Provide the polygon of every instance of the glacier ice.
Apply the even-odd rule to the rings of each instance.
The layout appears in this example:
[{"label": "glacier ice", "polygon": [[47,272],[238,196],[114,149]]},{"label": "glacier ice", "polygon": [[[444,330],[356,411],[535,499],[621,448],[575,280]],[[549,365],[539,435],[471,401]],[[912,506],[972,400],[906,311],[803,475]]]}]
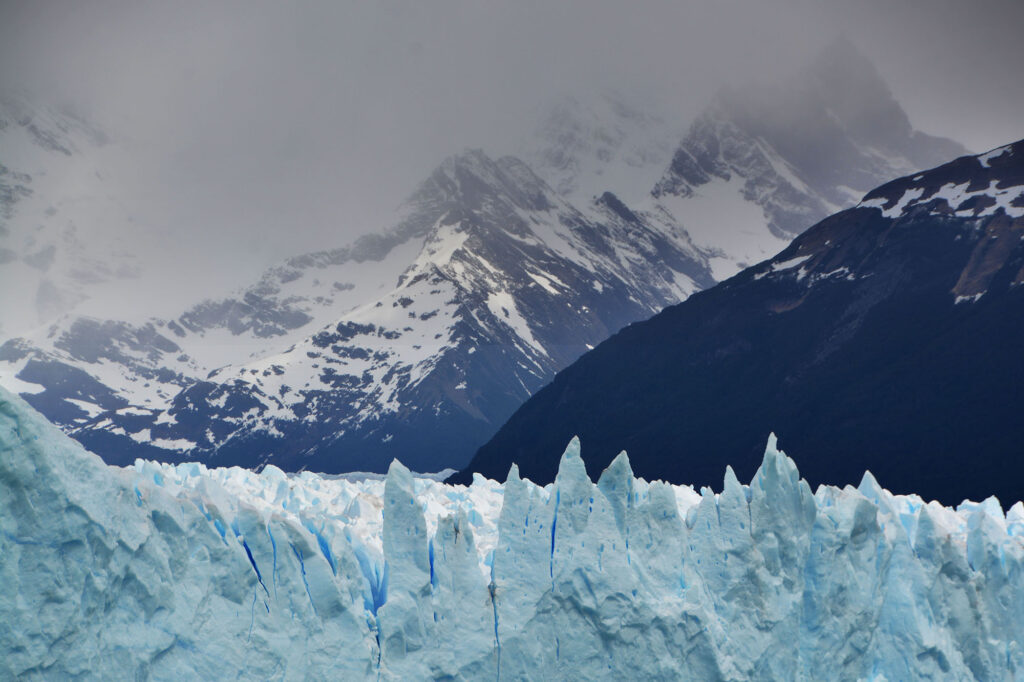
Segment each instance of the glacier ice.
[{"label": "glacier ice", "polygon": [[867,473],[859,487],[811,489],[772,439],[752,483],[744,486],[728,468],[721,493],[636,479],[622,453],[593,484],[588,478],[575,440],[566,448],[555,483],[540,488],[511,471],[504,485],[478,477],[466,488],[415,476],[396,462],[384,480],[355,481],[266,468],[261,472],[141,462],[126,468],[109,467],[59,432],[18,398],[0,391],[0,677],[136,679],[478,678],[753,679],[1024,679],[1024,504],[1015,503],[1006,514],[995,498],[950,509],[914,496],[893,496]]}]

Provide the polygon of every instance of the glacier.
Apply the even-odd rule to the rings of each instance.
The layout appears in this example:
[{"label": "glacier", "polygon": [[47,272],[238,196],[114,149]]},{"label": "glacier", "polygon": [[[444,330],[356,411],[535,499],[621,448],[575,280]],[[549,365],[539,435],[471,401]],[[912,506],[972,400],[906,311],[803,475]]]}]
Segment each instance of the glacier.
[{"label": "glacier", "polygon": [[1006,513],[996,498],[949,507],[886,491],[868,472],[859,486],[810,488],[772,437],[754,479],[746,486],[727,468],[721,492],[637,479],[623,452],[593,484],[586,473],[576,439],[563,454],[555,482],[543,488],[520,478],[514,465],[504,485],[478,476],[470,486],[454,486],[413,474],[396,461],[384,479],[352,480],[266,467],[260,472],[139,461],[127,468],[109,466],[64,435],[19,398],[0,388],[0,677],[26,679],[310,679],[818,679],[869,680],[948,679],[1024,680],[1024,505],[1017,501]]}]

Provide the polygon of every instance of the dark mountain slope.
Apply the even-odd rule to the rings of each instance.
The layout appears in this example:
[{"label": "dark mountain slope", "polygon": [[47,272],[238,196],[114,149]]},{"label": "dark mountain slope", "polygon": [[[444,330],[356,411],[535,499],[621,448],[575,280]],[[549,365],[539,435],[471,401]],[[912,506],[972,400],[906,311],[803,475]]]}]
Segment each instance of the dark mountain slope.
[{"label": "dark mountain slope", "polygon": [[769,432],[775,431],[811,483],[857,483],[866,468],[894,492],[914,492],[949,503],[996,494],[1006,503],[1024,497],[1024,208],[1024,140],[978,157],[966,157],[924,173],[892,182],[868,194],[858,207],[835,214],[808,230],[780,255],[618,334],[578,360],[528,401],[476,456],[462,478],[475,471],[500,479],[514,460],[524,475],[539,482],[552,481],[560,452],[571,436],[580,435],[590,474],[594,476],[625,448],[638,475],[700,485],[719,484],[723,465],[732,464],[741,480],[754,472]]}]

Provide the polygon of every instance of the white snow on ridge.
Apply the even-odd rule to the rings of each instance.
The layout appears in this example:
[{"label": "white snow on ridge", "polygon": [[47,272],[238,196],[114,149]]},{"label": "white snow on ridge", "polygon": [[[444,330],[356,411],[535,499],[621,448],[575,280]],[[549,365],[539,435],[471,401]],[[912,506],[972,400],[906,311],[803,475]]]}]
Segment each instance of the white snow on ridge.
[{"label": "white snow on ridge", "polygon": [[772,257],[788,246],[789,241],[775,236],[765,226],[766,219],[761,207],[745,199],[742,193],[744,180],[737,175],[727,180],[715,179],[695,189],[693,196],[683,197],[672,195],[663,196],[658,200],[671,215],[678,220],[697,246],[707,252],[713,276],[719,281],[729,278],[744,268]]},{"label": "white snow on ridge", "polygon": [[[552,280],[558,281],[552,275],[544,275],[531,271],[527,271],[528,276],[542,288],[551,295],[557,296],[560,292],[555,288]],[[565,288],[564,284],[560,283]]]},{"label": "white snow on ridge", "polygon": [[[905,191],[903,195],[891,208],[881,210],[884,217],[891,218],[895,218],[900,216],[912,202],[920,198],[924,192],[924,188],[912,188]],[[870,207],[875,206],[878,200],[863,201],[861,206]],[[883,199],[882,204],[887,203],[888,199]]]},{"label": "white snow on ridge", "polygon": [[992,160],[1000,157],[1007,153],[1012,153],[1012,145],[1004,145],[1006,146],[999,147],[977,157],[979,162],[983,168],[990,168]]},{"label": "white snow on ridge", "polygon": [[771,270],[775,272],[793,268],[805,262],[812,257],[813,254],[803,256],[799,256],[783,261],[771,264]]},{"label": "white snow on ridge", "polygon": [[[908,188],[897,202],[888,209],[883,208],[890,200],[884,196],[861,202],[860,207],[880,209],[884,217],[893,219],[901,216],[905,211],[918,204],[927,204],[936,200],[942,200],[959,217],[977,218],[991,216],[1002,210],[1009,218],[1018,218],[1024,216],[1024,205],[1012,205],[1024,196],[1024,185],[1001,189],[997,188],[998,180],[991,180],[988,187],[973,191],[968,191],[970,180],[960,184],[947,183],[931,194],[924,196],[924,188]],[[986,198],[991,200],[990,204],[982,208],[966,208],[957,210],[962,203],[972,198]]]},{"label": "white snow on ridge", "polygon": [[155,447],[182,452],[187,452],[195,447],[195,443],[186,439],[167,439],[155,438],[150,441]]},{"label": "white snow on ridge", "polygon": [[535,351],[542,356],[546,356],[547,352],[541,344],[535,339],[528,323],[521,313],[516,305],[515,300],[508,292],[502,291],[488,293],[486,301],[486,306],[495,317],[505,325],[512,329],[518,339],[522,339]]},{"label": "white snow on ridge", "polygon": [[46,387],[40,384],[25,381],[16,377],[24,368],[27,363],[26,358],[13,363],[0,363],[0,385],[13,392],[20,394],[35,394],[43,392]]},{"label": "white snow on ridge", "polygon": [[[356,419],[364,419],[377,414],[396,411],[400,406],[396,397],[400,384],[383,380],[394,368],[409,374],[409,385],[415,385],[430,371],[437,348],[450,345],[456,311],[454,286],[448,281],[409,283],[408,276],[416,271],[410,267],[405,283],[344,316],[339,323],[361,325],[359,329],[341,343],[350,351],[336,357],[330,347],[322,348],[317,345],[318,334],[308,336],[289,349],[240,366],[230,367],[215,375],[220,382],[235,378],[255,388],[249,393],[263,404],[265,411],[260,414],[253,413],[241,418],[240,422],[251,428],[264,429],[272,418],[291,418],[290,406],[303,402],[312,392],[328,392],[334,390],[333,377],[347,377],[358,384],[370,376],[370,387],[377,390],[376,395],[366,391],[369,398],[355,413]],[[333,335],[339,324],[331,324],[321,330],[321,334]]]},{"label": "white snow on ridge", "polygon": [[64,398],[67,402],[81,409],[86,413],[88,418],[91,418],[97,416],[104,411],[103,409],[96,405],[90,402],[71,398]]},{"label": "white snow on ridge", "polygon": [[307,678],[383,679],[466,678],[819,679],[823,669],[837,679],[1016,679],[1024,669],[1024,505],[1018,502],[1005,513],[996,499],[950,508],[887,492],[867,473],[858,489],[823,486],[814,495],[772,438],[751,484],[742,486],[728,468],[721,493],[635,479],[625,456],[618,457],[595,484],[587,477],[576,440],[565,450],[555,482],[541,488],[521,479],[513,468],[505,485],[478,478],[467,488],[416,477],[396,463],[385,479],[351,481],[306,473],[289,476],[270,466],[262,472],[140,462],[125,469],[104,465],[10,394],[0,391],[0,567],[8,598],[0,601],[0,675],[29,677],[45,665],[46,676],[302,679]]},{"label": "white snow on ridge", "polygon": [[981,292],[976,294],[970,295],[957,295],[954,300],[954,304],[959,304],[965,302],[972,303],[976,302],[981,299],[985,292]]}]

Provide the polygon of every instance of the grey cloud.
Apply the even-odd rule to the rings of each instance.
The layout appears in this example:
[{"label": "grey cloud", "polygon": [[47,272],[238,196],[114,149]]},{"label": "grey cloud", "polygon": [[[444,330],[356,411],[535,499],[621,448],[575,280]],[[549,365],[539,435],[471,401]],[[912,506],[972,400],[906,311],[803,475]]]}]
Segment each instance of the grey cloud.
[{"label": "grey cloud", "polygon": [[841,31],[869,54],[919,129],[953,138],[978,151],[1024,135],[1019,113],[1024,109],[1024,46],[1016,33],[1024,21],[1018,0],[952,1],[738,0],[622,3],[605,0],[377,2],[309,0],[294,3],[96,0],[89,2],[11,0],[0,9],[0,77],[6,85],[24,85],[76,104],[131,150],[126,182],[150,212],[141,220],[176,232],[183,253],[200,254],[242,247],[238,260],[265,262],[292,252],[337,245],[381,226],[381,217],[444,157],[472,145],[496,154],[517,153],[545,106],[560,94],[587,95],[612,87],[688,121],[721,85],[770,80],[794,69]]}]

